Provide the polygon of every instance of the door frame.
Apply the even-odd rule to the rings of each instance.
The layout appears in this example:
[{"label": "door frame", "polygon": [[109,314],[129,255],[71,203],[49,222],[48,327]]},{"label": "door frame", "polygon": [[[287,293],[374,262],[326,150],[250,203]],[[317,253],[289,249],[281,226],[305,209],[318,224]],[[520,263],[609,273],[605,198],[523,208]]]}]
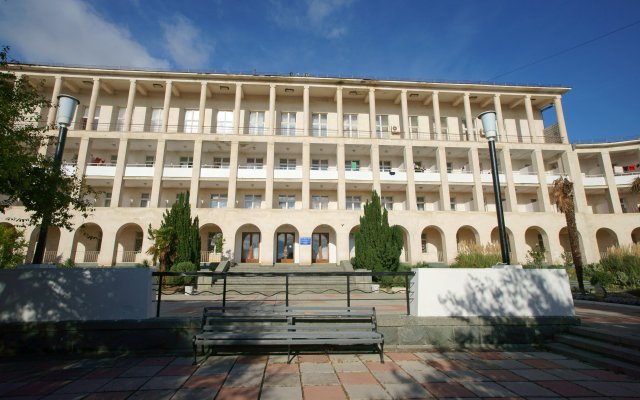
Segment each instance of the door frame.
[{"label": "door frame", "polygon": [[[326,232],[318,232],[316,233],[312,233],[312,263],[330,263],[330,234]],[[326,238],[326,247],[327,257],[326,259],[322,258],[313,258],[313,244],[315,243],[316,237],[320,238],[318,243],[318,249],[321,249],[322,240],[321,238]],[[317,256],[320,252],[315,255]]]},{"label": "door frame", "polygon": [[[241,239],[241,262],[246,263],[258,263],[260,258],[260,254],[261,232],[242,232]],[[244,244],[244,240],[246,236],[250,236],[249,247],[250,250],[253,249],[253,239],[255,235],[257,235],[258,243],[257,250],[258,248],[258,253],[257,258],[247,258],[245,253]]]},{"label": "door frame", "polygon": [[[295,239],[296,235],[295,232],[276,232],[276,263],[295,263]],[[286,253],[287,239],[290,235],[292,237],[291,241],[292,251],[292,259],[286,258],[279,258],[280,254],[279,253],[279,243],[278,238],[282,235],[284,235],[285,239],[283,242],[283,253]],[[287,254],[282,254],[285,255]]]}]

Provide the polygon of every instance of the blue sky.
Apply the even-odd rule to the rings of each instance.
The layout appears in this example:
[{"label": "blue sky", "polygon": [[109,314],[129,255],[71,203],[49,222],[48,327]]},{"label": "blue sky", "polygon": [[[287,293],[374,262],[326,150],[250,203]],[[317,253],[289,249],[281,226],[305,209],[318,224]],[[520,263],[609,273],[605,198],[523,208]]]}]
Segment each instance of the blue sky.
[{"label": "blue sky", "polygon": [[305,72],[314,75],[349,76],[423,80],[451,80],[554,84],[573,87],[564,99],[564,108],[571,141],[584,141],[640,136],[638,116],[640,85],[640,23],[601,39],[515,72],[508,72],[640,20],[640,0],[540,0],[533,2],[504,0],[394,1],[370,0],[215,0],[185,1],[163,0],[0,0],[0,44],[12,46],[11,57],[23,62],[60,64],[158,68],[171,70],[290,73]]}]

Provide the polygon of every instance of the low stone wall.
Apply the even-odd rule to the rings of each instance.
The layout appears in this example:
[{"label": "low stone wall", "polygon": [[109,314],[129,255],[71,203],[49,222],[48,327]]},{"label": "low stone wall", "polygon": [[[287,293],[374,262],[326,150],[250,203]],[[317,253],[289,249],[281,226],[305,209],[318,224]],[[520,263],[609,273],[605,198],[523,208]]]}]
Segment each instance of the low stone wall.
[{"label": "low stone wall", "polygon": [[[0,323],[0,355],[48,352],[132,352],[163,351],[175,353],[187,353],[192,351],[191,338],[200,328],[201,318],[157,318],[142,320],[53,322],[31,323]],[[571,325],[579,324],[579,319],[571,317],[509,318],[430,318],[401,315],[378,315],[379,330],[385,336],[385,348],[447,348],[451,349],[474,348],[488,348],[539,343],[557,333],[565,331]]]}]

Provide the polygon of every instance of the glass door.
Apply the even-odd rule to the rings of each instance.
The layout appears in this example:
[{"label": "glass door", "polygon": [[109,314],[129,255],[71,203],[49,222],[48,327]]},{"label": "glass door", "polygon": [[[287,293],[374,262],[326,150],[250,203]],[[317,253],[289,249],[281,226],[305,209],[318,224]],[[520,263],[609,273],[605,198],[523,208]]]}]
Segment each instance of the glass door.
[{"label": "glass door", "polygon": [[277,233],[277,253],[276,262],[285,263],[294,263],[294,251],[295,233]]},{"label": "glass door", "polygon": [[312,263],[329,263],[329,245],[328,247],[329,239],[329,233],[314,233],[312,236]]},{"label": "glass door", "polygon": [[252,232],[247,233],[242,233],[242,247],[241,262],[251,263],[255,263],[259,262],[259,253],[260,237],[260,233]]}]

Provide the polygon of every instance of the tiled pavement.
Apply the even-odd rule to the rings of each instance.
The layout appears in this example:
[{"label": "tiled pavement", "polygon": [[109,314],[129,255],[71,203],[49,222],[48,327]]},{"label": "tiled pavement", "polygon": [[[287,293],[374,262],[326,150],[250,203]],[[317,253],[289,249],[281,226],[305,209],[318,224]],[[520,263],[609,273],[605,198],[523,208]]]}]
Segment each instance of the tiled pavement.
[{"label": "tiled pavement", "polygon": [[547,352],[502,352],[387,352],[383,364],[375,354],[300,355],[289,365],[284,355],[211,356],[199,366],[191,366],[192,358],[169,356],[128,356],[105,358],[64,359],[60,357],[16,359],[0,359],[0,399],[155,399],[265,399],[292,400],[468,398],[573,398],[638,398],[640,394],[640,381],[599,369],[575,360]]}]

